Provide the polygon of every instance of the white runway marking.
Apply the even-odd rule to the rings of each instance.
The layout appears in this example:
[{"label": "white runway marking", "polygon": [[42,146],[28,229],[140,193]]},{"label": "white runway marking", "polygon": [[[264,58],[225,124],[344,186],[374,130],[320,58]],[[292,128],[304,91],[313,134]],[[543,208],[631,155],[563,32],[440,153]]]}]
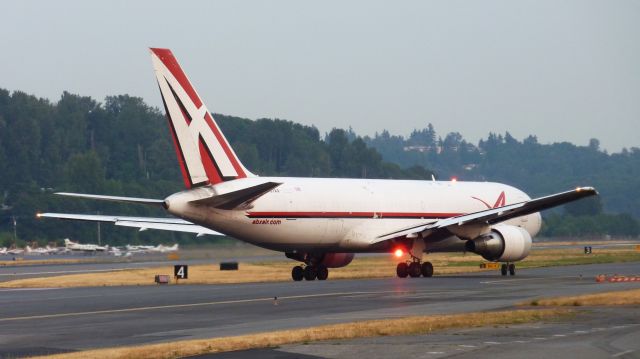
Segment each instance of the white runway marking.
[{"label": "white runway marking", "polygon": [[560,276],[562,277],[542,278],[528,278],[508,279],[485,281],[479,282],[482,284],[510,284],[514,282],[525,281],[539,280],[543,280],[547,281],[550,279],[570,279],[568,278],[575,279],[579,277],[573,276]]},{"label": "white runway marking", "polygon": [[611,355],[613,356],[611,357],[618,357],[624,355],[629,354],[635,351],[633,350],[629,350],[621,352]]},{"label": "white runway marking", "polygon": [[0,289],[0,292],[4,292],[23,291],[38,291],[49,290],[53,290],[62,289],[60,288],[16,288],[12,289]]},{"label": "white runway marking", "polygon": [[23,276],[32,275],[55,274],[69,274],[80,273],[101,272],[122,271],[126,270],[137,269],[142,269],[145,267],[131,267],[127,268],[123,268],[103,269],[97,269],[89,270],[91,269],[81,270],[77,270],[55,271],[31,272],[17,273],[0,273],[0,276]]},{"label": "white runway marking", "polygon": [[[229,304],[254,303],[257,302],[269,302],[273,301],[273,297],[256,298],[233,300],[206,302],[182,304],[138,307],[117,309],[101,310],[81,312],[75,312],[39,315],[18,317],[0,318],[0,322],[55,318],[65,317],[82,316],[105,314],[135,312],[170,309],[211,306]],[[303,295],[285,296],[279,297],[280,302],[287,300],[315,298],[330,297],[337,297],[358,294],[374,294],[395,293],[395,291],[381,291],[377,292],[341,292]]]}]

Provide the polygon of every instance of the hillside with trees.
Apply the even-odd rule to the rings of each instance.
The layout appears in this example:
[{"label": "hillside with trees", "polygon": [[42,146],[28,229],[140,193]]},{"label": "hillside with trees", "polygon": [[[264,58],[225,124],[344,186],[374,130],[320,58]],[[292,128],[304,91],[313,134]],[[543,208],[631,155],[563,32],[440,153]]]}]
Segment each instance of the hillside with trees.
[{"label": "hillside with trees", "polygon": [[[16,91],[0,90],[0,229],[0,247],[13,243],[14,218],[19,239],[47,241],[69,237],[82,240],[96,240],[96,224],[35,219],[35,212],[51,211],[149,216],[164,216],[163,212],[146,207],[70,199],[52,195],[53,192],[62,191],[160,198],[183,189],[182,180],[164,114],[144,103],[141,99],[125,95],[108,97],[101,104],[90,98],[66,93],[55,103]],[[419,166],[403,169],[399,165],[384,161],[379,153],[365,144],[362,139],[350,140],[345,130],[335,129],[324,140],[317,129],[282,120],[261,119],[256,121],[215,114],[216,119],[245,165],[260,175],[319,177],[346,177],[430,179],[433,173]],[[192,241],[192,235],[156,231],[138,232],[134,230],[104,225],[101,230],[106,243],[181,241]]]},{"label": "hillside with trees", "polygon": [[[600,150],[596,139],[584,147],[567,143],[539,144],[534,136],[519,142],[509,135],[491,135],[476,145],[467,142],[456,132],[439,138],[431,124],[406,138],[385,132],[372,138],[359,136],[350,130],[335,129],[324,135],[315,128],[280,119],[251,120],[216,114],[215,118],[245,165],[259,175],[412,179],[448,178],[455,175],[463,180],[488,180],[512,184],[535,196],[588,184],[596,186],[602,193],[602,202],[577,204],[577,213],[557,211],[547,216],[546,235],[611,235],[637,236],[640,198],[640,150],[636,148],[612,155]],[[184,188],[164,115],[161,111],[144,103],[142,99],[125,95],[107,97],[102,103],[88,97],[65,93],[55,103],[17,91],[0,90],[0,247],[13,243],[14,218],[19,239],[44,242],[68,237],[85,241],[96,241],[96,225],[52,220],[35,220],[35,213],[41,211],[163,216],[162,212],[145,207],[69,199],[51,195],[56,191],[63,191],[160,198]],[[116,244],[143,242],[192,241],[191,235],[152,231],[141,232],[104,225],[102,229],[103,241]]]}]

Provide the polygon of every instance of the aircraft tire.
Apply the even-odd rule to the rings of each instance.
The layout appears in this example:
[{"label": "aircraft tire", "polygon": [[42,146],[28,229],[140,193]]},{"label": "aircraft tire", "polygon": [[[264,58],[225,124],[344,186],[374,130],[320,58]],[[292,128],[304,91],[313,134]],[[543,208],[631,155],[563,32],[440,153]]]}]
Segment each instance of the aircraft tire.
[{"label": "aircraft tire", "polygon": [[408,266],[406,263],[402,262],[400,263],[398,263],[396,273],[397,271],[397,276],[400,278],[406,278],[408,275]]},{"label": "aircraft tire", "polygon": [[415,278],[420,277],[421,273],[421,267],[420,263],[416,262],[412,262],[409,266],[409,275],[413,278]]},{"label": "aircraft tire", "polygon": [[424,262],[421,266],[421,273],[423,277],[432,277],[434,272],[434,269],[432,263],[428,262]]},{"label": "aircraft tire", "polygon": [[508,270],[510,275],[513,276],[515,275],[515,264],[512,263],[508,265]]},{"label": "aircraft tire", "polygon": [[295,281],[301,281],[304,277],[304,271],[302,267],[300,266],[294,266],[292,270],[292,279]]},{"label": "aircraft tire", "polygon": [[329,272],[327,267],[322,265],[319,265],[317,269],[317,275],[316,275],[318,280],[325,280],[328,278]]},{"label": "aircraft tire", "polygon": [[316,279],[317,275],[317,272],[315,267],[311,266],[306,266],[304,269],[304,279],[308,281],[312,281]]},{"label": "aircraft tire", "polygon": [[506,276],[507,274],[508,268],[507,264],[502,264],[501,267],[501,274],[502,276]]}]

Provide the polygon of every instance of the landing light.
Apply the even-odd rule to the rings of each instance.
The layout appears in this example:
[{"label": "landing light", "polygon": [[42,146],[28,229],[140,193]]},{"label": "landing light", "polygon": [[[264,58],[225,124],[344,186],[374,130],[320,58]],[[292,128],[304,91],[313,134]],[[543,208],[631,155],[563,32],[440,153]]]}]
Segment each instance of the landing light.
[{"label": "landing light", "polygon": [[394,255],[399,258],[400,257],[402,257],[404,253],[402,249],[399,248],[394,251]]},{"label": "landing light", "polygon": [[452,183],[456,183],[458,181],[457,177],[452,177],[451,180]]}]

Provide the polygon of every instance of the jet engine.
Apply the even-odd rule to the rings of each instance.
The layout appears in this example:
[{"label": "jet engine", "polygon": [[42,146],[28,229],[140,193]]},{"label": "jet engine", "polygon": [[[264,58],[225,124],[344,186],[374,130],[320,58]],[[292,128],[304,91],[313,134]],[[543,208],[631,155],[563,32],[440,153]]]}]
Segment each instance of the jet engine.
[{"label": "jet engine", "polygon": [[326,253],[323,257],[319,264],[321,264],[328,268],[338,268],[346,266],[351,263],[355,255],[354,253]]},{"label": "jet engine", "polygon": [[480,255],[485,259],[490,261],[511,262],[522,260],[529,254],[532,244],[532,240],[530,235],[527,231],[520,227],[508,225],[499,225],[493,227],[489,233],[482,235],[475,239],[467,241],[465,245],[466,250]]},{"label": "jet engine", "polygon": [[313,265],[315,266],[322,265],[327,268],[338,268],[346,266],[351,263],[355,255],[354,253],[300,253],[288,252],[284,254],[288,258],[303,262],[309,265]]}]

